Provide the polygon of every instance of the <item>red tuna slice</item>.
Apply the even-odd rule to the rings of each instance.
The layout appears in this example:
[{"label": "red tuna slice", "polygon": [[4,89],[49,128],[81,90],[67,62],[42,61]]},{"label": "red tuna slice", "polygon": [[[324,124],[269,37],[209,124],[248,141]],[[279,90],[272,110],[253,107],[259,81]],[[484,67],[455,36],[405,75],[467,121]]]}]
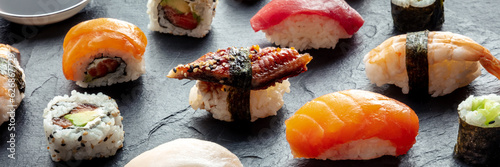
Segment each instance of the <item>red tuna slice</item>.
[{"label": "red tuna slice", "polygon": [[255,32],[267,29],[279,23],[290,16],[298,14],[305,14],[326,16],[339,22],[349,35],[351,35],[358,31],[360,27],[364,24],[364,20],[359,13],[343,0],[272,0],[255,15],[250,20],[251,25]]}]

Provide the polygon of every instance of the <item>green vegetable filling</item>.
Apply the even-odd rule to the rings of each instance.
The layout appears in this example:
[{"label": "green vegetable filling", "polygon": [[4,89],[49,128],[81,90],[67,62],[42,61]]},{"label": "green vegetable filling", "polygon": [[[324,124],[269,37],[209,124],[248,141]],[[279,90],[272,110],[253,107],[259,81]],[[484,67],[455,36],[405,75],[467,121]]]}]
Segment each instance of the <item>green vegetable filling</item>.
[{"label": "green vegetable filling", "polygon": [[89,122],[99,117],[99,114],[95,111],[86,111],[84,112],[77,112],[79,113],[65,115],[64,118],[68,120],[74,125],[79,127],[83,127]]},{"label": "green vegetable filling", "polygon": [[473,99],[472,104],[471,111],[477,111],[483,115],[484,117],[485,115],[486,121],[483,123],[486,125],[493,124],[496,117],[498,117],[500,114],[500,103],[487,99],[483,99],[475,98],[477,99]]}]

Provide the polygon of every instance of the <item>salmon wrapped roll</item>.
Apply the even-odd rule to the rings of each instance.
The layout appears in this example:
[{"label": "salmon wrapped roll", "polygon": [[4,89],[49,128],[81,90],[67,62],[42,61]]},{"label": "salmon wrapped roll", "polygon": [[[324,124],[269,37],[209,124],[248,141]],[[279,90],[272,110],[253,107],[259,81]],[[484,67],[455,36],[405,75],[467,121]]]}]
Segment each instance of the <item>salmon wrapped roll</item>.
[{"label": "salmon wrapped roll", "polygon": [[16,58],[16,57],[20,56],[20,52],[15,48],[8,45],[0,44],[0,106],[2,106],[0,109],[0,125],[4,122],[8,121],[10,117],[15,117],[15,111],[18,106],[24,98],[25,84],[25,76],[24,72]]},{"label": "salmon wrapped roll", "polygon": [[63,47],[64,51],[62,64],[65,77],[69,80],[76,81],[76,84],[82,87],[96,87],[136,80],[145,72],[145,66],[143,58],[147,43],[147,39],[144,33],[136,26],[130,23],[116,19],[106,18],[100,18],[83,22],[71,28],[65,37]]}]

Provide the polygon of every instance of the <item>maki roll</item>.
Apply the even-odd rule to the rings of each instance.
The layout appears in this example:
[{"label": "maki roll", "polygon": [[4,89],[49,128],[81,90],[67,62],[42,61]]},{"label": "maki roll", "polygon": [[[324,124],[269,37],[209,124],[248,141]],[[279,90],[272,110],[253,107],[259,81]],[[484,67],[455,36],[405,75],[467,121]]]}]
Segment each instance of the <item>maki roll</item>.
[{"label": "maki roll", "polygon": [[123,147],[124,133],[122,123],[122,117],[115,100],[101,93],[93,94],[79,93],[73,90],[70,96],[57,96],[50,101],[44,110],[43,117],[43,124],[46,137],[48,144],[47,148],[53,161],[84,160],[88,160],[95,157],[99,158],[113,156],[117,150]]},{"label": "maki roll", "polygon": [[196,84],[191,90],[189,100],[190,105],[195,109],[204,109],[212,113],[213,117],[217,119],[230,122],[235,120],[252,121],[269,116],[274,115],[284,104],[282,96],[285,92],[289,92],[290,83],[286,79],[307,71],[306,65],[313,59],[309,54],[299,54],[294,48],[279,48],[269,47],[260,49],[257,44],[249,48],[242,48],[230,47],[226,49],[220,49],[216,52],[211,52],[206,54],[194,62],[184,65],[179,65],[170,71],[167,77],[172,78],[198,80]]},{"label": "maki roll", "polygon": [[435,97],[449,94],[458,88],[463,87],[469,84],[481,74],[481,66],[498,78],[500,78],[500,61],[493,56],[489,50],[474,41],[470,38],[462,35],[449,32],[434,32],[422,31],[391,37],[365,55],[364,60],[366,74],[370,81],[378,86],[386,84],[394,84],[399,87],[401,87],[404,94],[411,93],[413,94],[428,93]]},{"label": "maki roll", "polygon": [[294,47],[299,50],[309,49],[330,48],[334,49],[339,39],[349,38],[360,29],[365,22],[359,13],[343,0],[273,0],[261,9],[251,18],[250,23],[255,32],[263,30],[268,40],[282,47]]},{"label": "maki roll", "polygon": [[64,50],[62,64],[64,74],[67,79],[76,81],[76,84],[82,87],[95,87],[136,80],[145,72],[145,65],[143,57],[147,43],[146,35],[136,26],[130,23],[116,19],[106,18],[100,18],[83,22],[71,28],[64,39],[63,50]]},{"label": "maki roll", "polygon": [[25,90],[25,76],[24,72],[16,58],[20,56],[19,50],[11,46],[3,44],[0,44],[0,107],[0,125],[5,122],[9,120],[9,117],[14,117],[16,109],[23,99]]},{"label": "maki roll", "polygon": [[215,15],[215,11],[218,0],[148,0],[147,7],[147,12],[151,21],[148,25],[148,28],[154,31],[176,35],[185,35],[193,37],[202,38],[208,33],[211,28],[212,19]]},{"label": "maki roll", "polygon": [[286,138],[289,144],[293,155],[297,158],[308,158],[338,160],[363,160],[376,158],[386,155],[399,156],[407,153],[416,142],[416,138],[419,128],[419,121],[415,112],[408,106],[398,101],[380,94],[367,91],[357,90],[345,90],[324,95],[313,100],[307,103],[303,106],[291,117],[285,121],[286,129]]},{"label": "maki roll", "polygon": [[493,94],[475,97],[471,96],[458,105],[459,125],[457,143],[454,150],[454,156],[459,159],[460,159],[469,164],[477,166],[498,166],[500,163],[500,96]]},{"label": "maki roll", "polygon": [[243,167],[243,166],[237,156],[219,144],[202,140],[190,138],[181,138],[165,143],[143,153],[133,159],[124,166],[127,167],[197,167]]},{"label": "maki roll", "polygon": [[409,32],[420,31],[428,29],[440,29],[444,21],[444,5],[443,7],[444,0],[391,0],[391,11],[393,19],[394,25],[399,31],[404,32]]}]

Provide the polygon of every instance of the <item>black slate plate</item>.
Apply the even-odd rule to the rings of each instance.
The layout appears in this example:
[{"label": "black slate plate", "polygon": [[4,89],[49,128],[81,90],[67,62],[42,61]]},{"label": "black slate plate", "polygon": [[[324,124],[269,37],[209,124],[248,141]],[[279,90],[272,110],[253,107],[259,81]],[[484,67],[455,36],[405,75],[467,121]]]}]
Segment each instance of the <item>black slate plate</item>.
[{"label": "black slate plate", "polygon": [[[210,34],[203,38],[199,39],[161,34],[147,29],[148,19],[146,12],[146,0],[137,1],[133,0],[110,0],[106,1],[92,1],[83,11],[71,18],[59,23],[43,26],[27,26],[14,24],[0,18],[0,43],[9,43],[21,51],[21,63],[26,72],[27,80],[26,97],[15,114],[15,131],[8,131],[8,122],[0,126],[0,166],[122,166],[141,153],[163,143],[179,138],[191,137],[215,142],[224,146],[236,154],[245,166],[465,166],[451,156],[456,142],[458,127],[456,108],[459,103],[470,95],[480,95],[500,92],[500,81],[483,70],[483,74],[469,85],[445,96],[435,98],[429,97],[414,97],[402,94],[400,88],[390,85],[378,87],[370,83],[366,77],[362,60],[365,54],[391,36],[401,34],[393,28],[389,0],[348,0],[349,4],[359,12],[365,20],[364,26],[350,39],[340,40],[335,49],[305,50],[315,57],[308,66],[309,71],[291,79],[291,93],[284,95],[285,105],[275,116],[259,120],[250,124],[228,123],[215,120],[205,111],[193,111],[187,102],[189,89],[194,85],[193,81],[169,79],[165,77],[169,70],[177,64],[191,62],[207,52],[230,46],[250,46],[258,43],[261,47],[272,46],[265,38],[263,33],[254,33],[250,26],[249,19],[270,0],[253,1],[244,0],[220,0]],[[305,103],[321,95],[347,89],[360,89],[376,92],[397,99],[413,108],[419,117],[420,127],[417,142],[407,154],[399,157],[385,156],[377,159],[365,161],[330,161],[294,159],[286,142],[284,121]],[[112,17],[130,22],[141,28],[148,36],[148,46],[145,54],[146,58],[147,73],[135,81],[101,88],[83,89],[64,78],[61,68],[63,39],[67,31],[79,22],[99,17]],[[124,119],[125,140],[124,147],[113,157],[88,161],[75,161],[60,163],[53,163],[49,156],[42,125],[42,113],[47,104],[54,96],[68,94],[74,89],[91,93],[102,92],[116,99]],[[445,22],[441,30],[462,34],[468,36],[489,49],[495,56],[500,53],[500,24],[498,8],[500,1],[495,0],[445,1]],[[15,159],[8,159],[11,133],[15,134]]]}]

